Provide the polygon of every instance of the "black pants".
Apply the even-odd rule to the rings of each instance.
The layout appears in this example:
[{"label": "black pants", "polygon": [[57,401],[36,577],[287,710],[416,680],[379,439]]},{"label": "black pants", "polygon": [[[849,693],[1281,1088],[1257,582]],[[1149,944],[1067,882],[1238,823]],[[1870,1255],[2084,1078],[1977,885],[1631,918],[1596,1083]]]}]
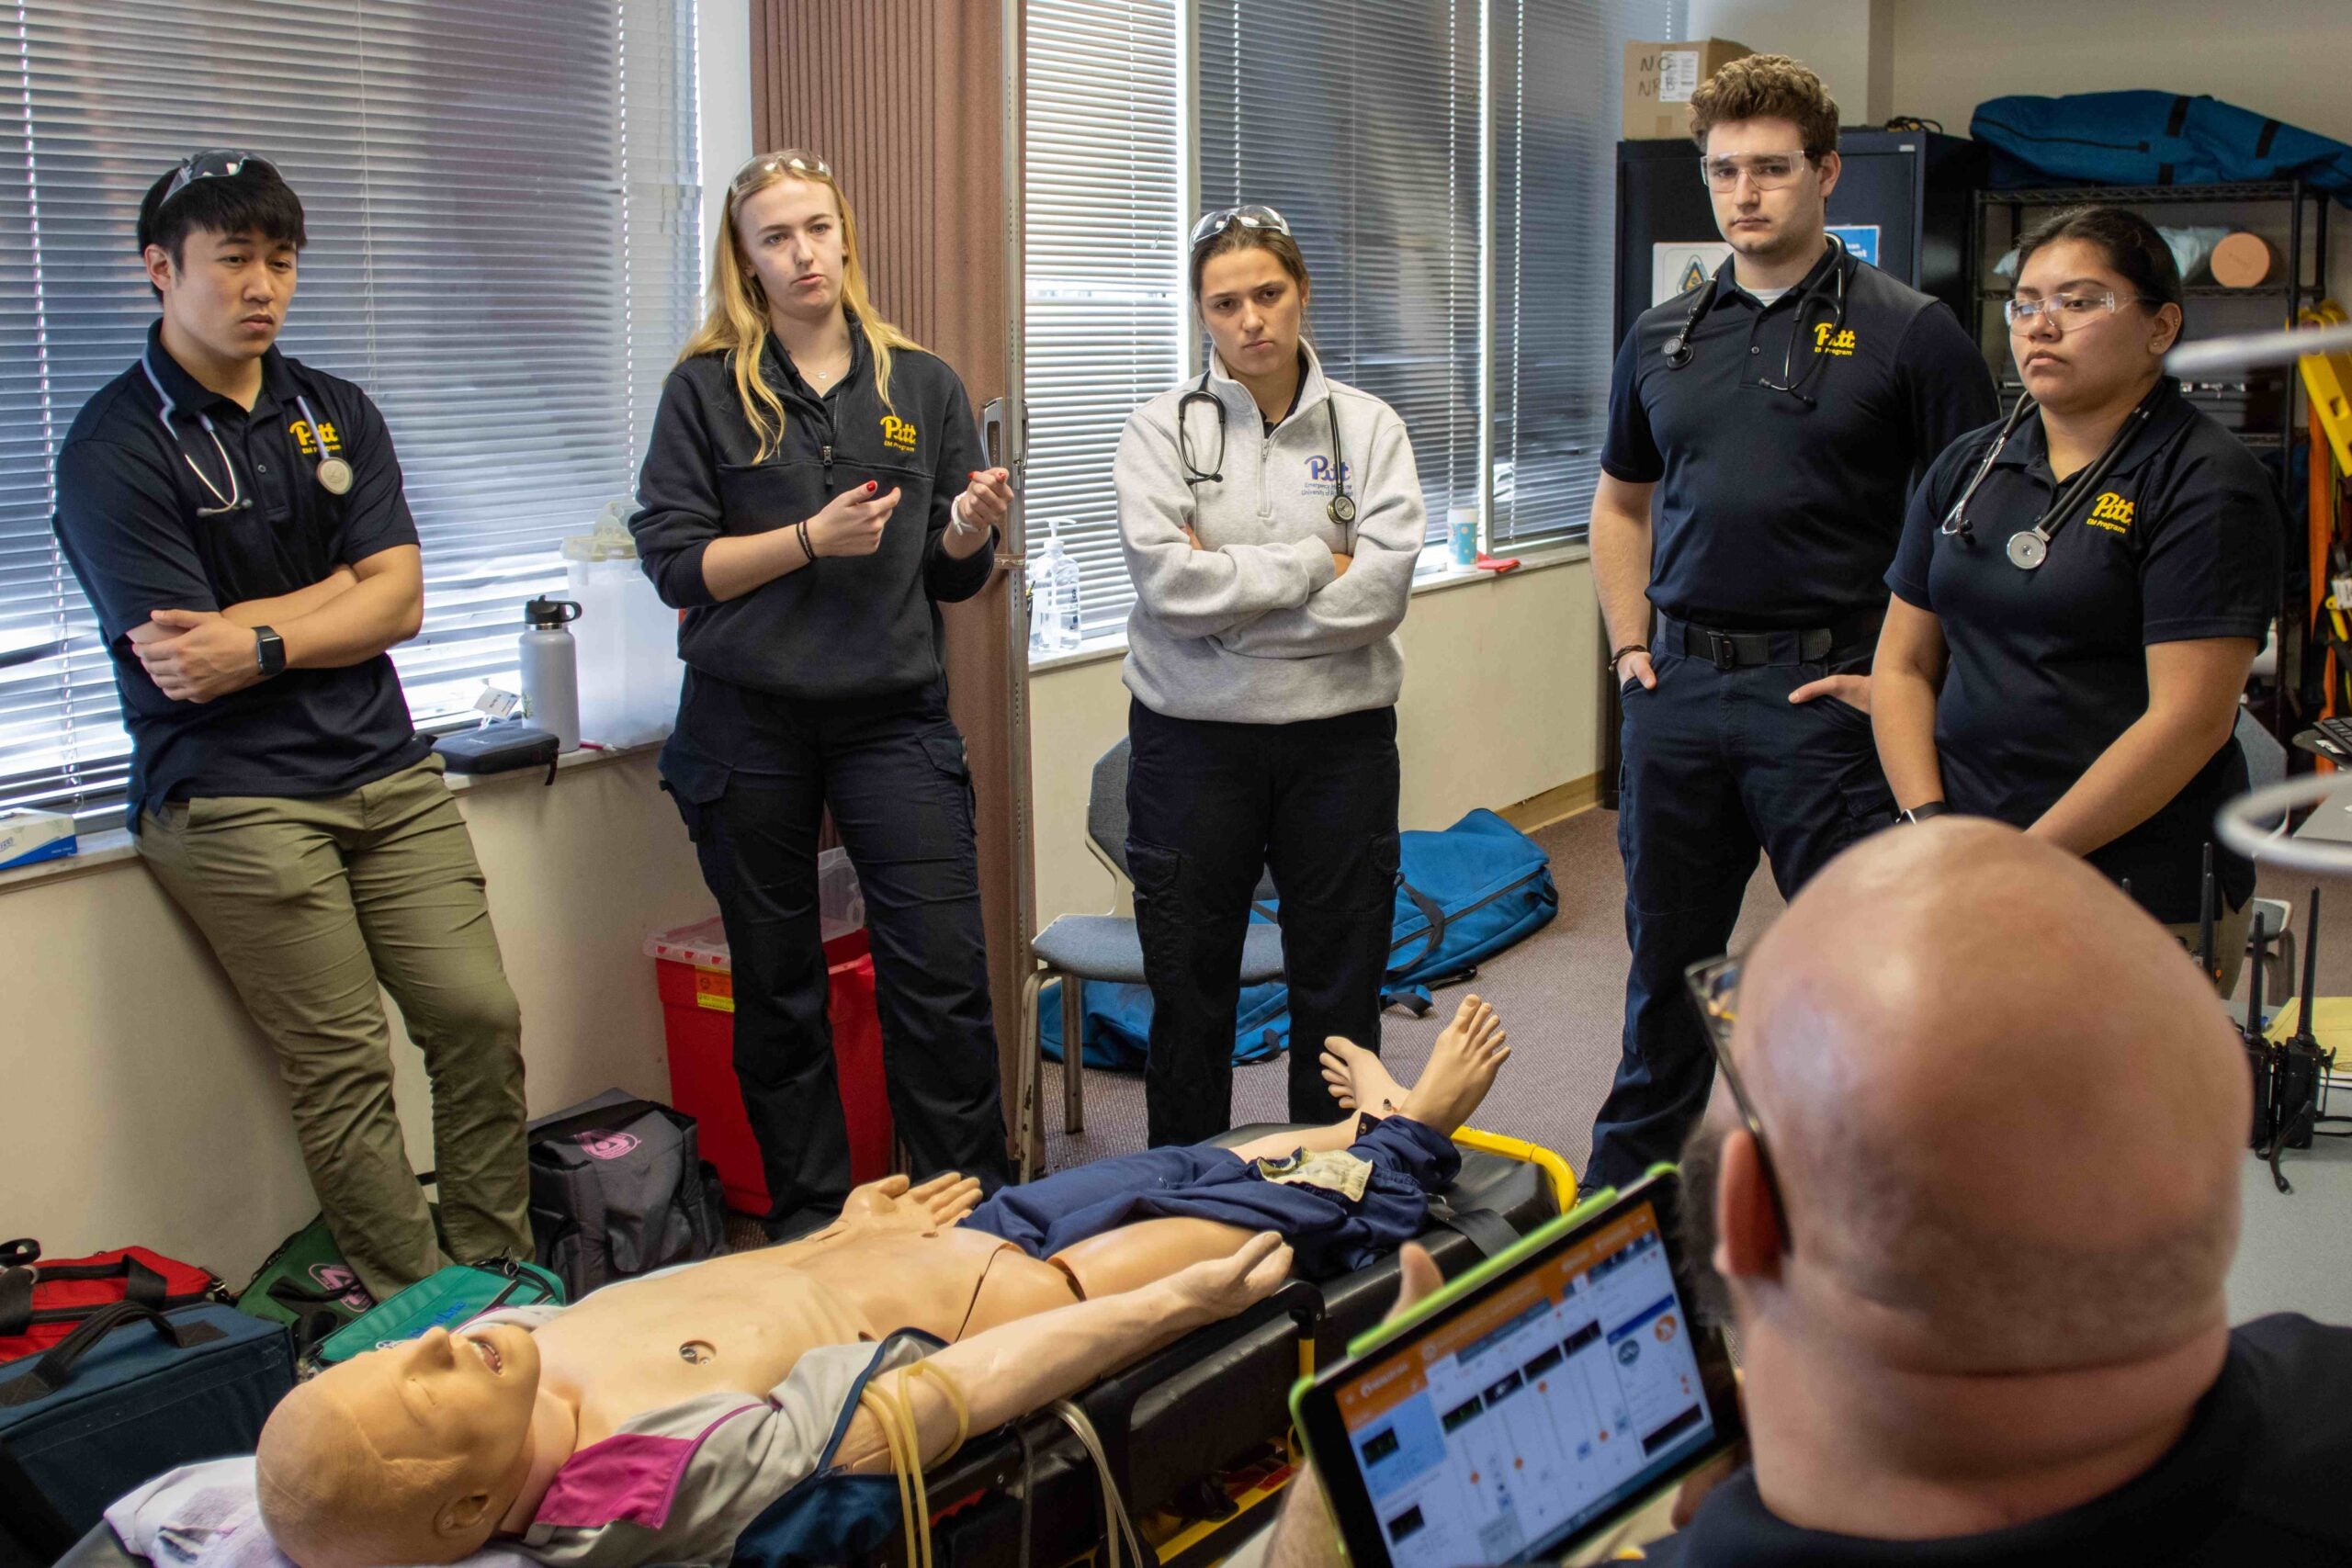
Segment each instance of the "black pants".
[{"label": "black pants", "polygon": [[1655,655],[1656,690],[1624,685],[1619,839],[1626,874],[1625,925],[1631,950],[1621,1059],[1613,1086],[1596,1120],[1585,1185],[1626,1185],[1657,1161],[1679,1159],[1683,1141],[1704,1111],[1714,1075],[1712,1050],[1683,984],[1685,969],[1725,952],[1760,848],[1770,856],[1778,888],[1790,897],[1840,850],[1892,820],[1893,803],[1877,761],[1868,715],[1830,697],[1792,705],[1792,690],[1832,671],[1868,668],[1868,649],[1833,651],[1826,661],[1720,671],[1702,660],[1663,651]]},{"label": "black pants", "polygon": [[1289,1116],[1296,1122],[1331,1122],[1341,1113],[1321,1078],[1317,1058],[1326,1036],[1338,1035],[1376,1051],[1398,859],[1399,768],[1393,706],[1282,726],[1172,719],[1131,701],[1128,854],[1153,1012],[1146,1078],[1150,1145],[1202,1143],[1228,1129],[1240,963],[1251,895],[1263,870],[1271,869],[1277,888],[1290,1008]]},{"label": "black pants", "polygon": [[977,870],[971,785],[962,740],[936,688],[889,700],[802,704],[737,687],[689,670],[677,728],[662,755],[664,784],[677,800],[721,913],[733,960],[734,1062],[770,1191],[769,1234],[785,1236],[834,1217],[852,1183],[846,1128],[836,1077],[818,909],[817,837],[827,806],[857,873],[866,908],[891,1116],[917,1179],[952,1168],[978,1177],[990,1190],[1010,1177]]}]

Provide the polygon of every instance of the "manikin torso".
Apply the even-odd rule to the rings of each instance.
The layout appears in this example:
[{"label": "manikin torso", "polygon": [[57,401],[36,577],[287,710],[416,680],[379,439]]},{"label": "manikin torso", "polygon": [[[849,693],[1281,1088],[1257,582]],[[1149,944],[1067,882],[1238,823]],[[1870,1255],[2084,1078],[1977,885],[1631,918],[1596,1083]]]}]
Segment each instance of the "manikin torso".
[{"label": "manikin torso", "polygon": [[946,1341],[1078,1300],[1064,1272],[986,1233],[948,1227],[933,1235],[889,1231],[857,1235],[808,1255],[797,1248],[770,1248],[714,1258],[680,1274],[602,1288],[536,1331],[542,1388],[578,1410],[578,1448],[600,1441],[634,1416],[718,1391],[760,1397],[783,1381],[804,1352],[817,1346],[876,1340],[899,1328],[917,1328]]}]

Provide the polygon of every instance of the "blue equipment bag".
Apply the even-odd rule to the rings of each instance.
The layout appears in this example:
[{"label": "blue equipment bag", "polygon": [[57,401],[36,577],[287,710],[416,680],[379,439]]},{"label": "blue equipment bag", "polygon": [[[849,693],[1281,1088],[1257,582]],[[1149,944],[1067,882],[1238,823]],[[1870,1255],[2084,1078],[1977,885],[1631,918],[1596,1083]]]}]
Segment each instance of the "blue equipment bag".
[{"label": "blue equipment bag", "polygon": [[2136,186],[2200,185],[2297,179],[2352,205],[2352,147],[2205,96],[2192,96],[2153,91],[2122,91],[2050,97],[2018,96],[1990,99],[1976,107],[1970,125],[1971,136],[1993,148],[1989,181],[1997,189],[2078,183]]},{"label": "blue equipment bag", "polygon": [[[1470,977],[1482,961],[1524,939],[1555,918],[1559,898],[1544,850],[1491,811],[1476,808],[1446,830],[1400,833],[1400,869],[1384,999],[1426,1013],[1430,987]],[[1085,987],[1084,1066],[1139,1073],[1146,1062],[1151,1011],[1149,990],[1139,985],[1091,983]],[[1233,1059],[1239,1065],[1268,1060],[1285,1050],[1289,1032],[1286,987],[1273,982],[1241,990]],[[1058,981],[1046,987],[1040,1004],[1045,1055],[1051,1060],[1062,1060]],[[1272,921],[1275,905],[1253,904],[1251,922]]]},{"label": "blue equipment bag", "polygon": [[288,1326],[209,1303],[165,1313],[132,1301],[104,1306],[46,1353],[0,1368],[0,1557],[12,1546],[39,1562],[51,1562],[96,1524],[114,1499],[166,1470],[195,1461],[253,1451],[269,1411],[294,1384],[294,1358]]}]

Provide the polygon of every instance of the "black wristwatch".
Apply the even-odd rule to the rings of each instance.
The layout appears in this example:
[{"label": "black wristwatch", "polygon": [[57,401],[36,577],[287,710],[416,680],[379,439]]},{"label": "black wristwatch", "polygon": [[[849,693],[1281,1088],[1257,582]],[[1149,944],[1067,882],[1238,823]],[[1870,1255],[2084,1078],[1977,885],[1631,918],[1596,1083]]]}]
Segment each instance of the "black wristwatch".
[{"label": "black wristwatch", "polygon": [[258,668],[265,678],[276,677],[287,668],[287,656],[282,637],[271,627],[264,626],[255,628],[256,646]]},{"label": "black wristwatch", "polygon": [[1905,824],[1917,824],[1943,815],[1950,814],[1951,808],[1945,801],[1939,799],[1922,803],[1912,807],[1899,810],[1898,820]]}]

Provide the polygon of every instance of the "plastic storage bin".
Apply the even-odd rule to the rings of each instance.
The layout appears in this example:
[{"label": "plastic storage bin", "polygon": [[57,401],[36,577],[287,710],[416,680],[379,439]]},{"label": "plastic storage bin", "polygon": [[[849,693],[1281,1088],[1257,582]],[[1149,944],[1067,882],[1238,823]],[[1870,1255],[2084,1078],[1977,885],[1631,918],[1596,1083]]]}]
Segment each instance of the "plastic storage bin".
[{"label": "plastic storage bin", "polygon": [[[697,1119],[703,1156],[717,1166],[729,1207],[763,1215],[771,1201],[733,1066],[733,997],[731,957],[719,918],[715,918],[648,938],[643,951],[655,960],[670,1059],[671,1103]],[[874,977],[861,897],[845,852],[836,848],[820,857],[820,925],[829,973],[829,1002],[837,1077],[848,1130],[853,1180],[865,1183],[888,1173],[892,1161],[893,1131],[887,1096]]]}]

